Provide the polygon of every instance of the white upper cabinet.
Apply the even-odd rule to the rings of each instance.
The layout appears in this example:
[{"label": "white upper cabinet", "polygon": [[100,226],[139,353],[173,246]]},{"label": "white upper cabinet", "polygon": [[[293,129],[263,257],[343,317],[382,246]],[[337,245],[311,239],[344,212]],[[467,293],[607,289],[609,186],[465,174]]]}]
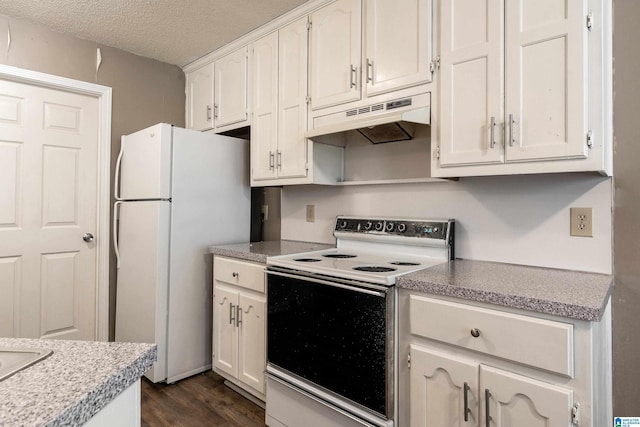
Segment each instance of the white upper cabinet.
[{"label": "white upper cabinet", "polygon": [[311,109],[317,109],[360,99],[361,25],[361,0],[339,0],[322,8],[311,15],[310,58],[310,77]]},{"label": "white upper cabinet", "polygon": [[214,63],[208,63],[186,74],[187,97],[187,128],[201,131],[213,128],[213,106],[214,102],[213,89],[214,67]]},{"label": "white upper cabinet", "polygon": [[248,101],[248,48],[244,47],[223,57],[215,62],[214,119],[216,128],[232,128],[231,125],[244,125],[248,124],[248,113],[247,109]]},{"label": "white upper cabinet", "polygon": [[364,30],[364,51],[363,74],[366,96],[370,96],[385,92],[431,81],[430,63],[432,56],[431,30],[432,12],[431,0],[366,0],[364,4],[365,21]]},{"label": "white upper cabinet", "polygon": [[308,43],[307,20],[303,18],[288,25],[279,31],[279,63],[278,118],[278,136],[277,165],[279,178],[301,178],[307,176],[307,157],[308,143],[304,135],[307,129],[307,100],[308,72]]},{"label": "white upper cabinet", "polygon": [[[440,74],[439,131],[435,132],[436,161],[433,169],[437,176],[459,176],[481,174],[556,172],[575,170],[603,170],[603,160],[567,166],[566,160],[585,160],[589,155],[604,157],[601,151],[591,153],[587,136],[590,129],[587,97],[589,82],[587,71],[590,36],[587,21],[587,0],[549,0],[539,1],[517,0],[489,0],[482,2],[471,0],[460,0],[455,2],[440,1]],[[464,166],[499,164],[515,164],[519,162],[537,162],[538,166],[515,165],[508,168],[458,168]]]},{"label": "white upper cabinet", "polygon": [[273,179],[277,177],[275,166],[275,157],[278,141],[278,32],[274,32],[253,43],[252,50],[252,67],[251,71],[252,83],[252,107],[251,142],[251,177],[252,181],[256,180]]},{"label": "white upper cabinet", "polygon": [[432,53],[432,0],[399,0],[391,2],[387,0],[339,0],[322,8],[311,15],[310,58],[310,83],[311,109],[316,110],[342,104],[424,83],[430,82],[432,74],[430,68]]}]

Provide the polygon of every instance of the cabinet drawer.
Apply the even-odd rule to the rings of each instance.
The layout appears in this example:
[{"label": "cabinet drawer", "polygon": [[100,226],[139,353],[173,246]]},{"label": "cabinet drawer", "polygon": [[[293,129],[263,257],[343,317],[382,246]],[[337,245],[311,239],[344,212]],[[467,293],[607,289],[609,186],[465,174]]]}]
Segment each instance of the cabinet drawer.
[{"label": "cabinet drawer", "polygon": [[252,263],[216,256],[214,258],[214,270],[213,272],[215,280],[235,285],[263,293],[265,292],[265,279],[264,277],[265,265]]},{"label": "cabinet drawer", "polygon": [[410,333],[524,364],[536,367],[573,378],[574,364],[573,339],[573,325],[565,323],[508,313],[414,295],[410,295]]}]

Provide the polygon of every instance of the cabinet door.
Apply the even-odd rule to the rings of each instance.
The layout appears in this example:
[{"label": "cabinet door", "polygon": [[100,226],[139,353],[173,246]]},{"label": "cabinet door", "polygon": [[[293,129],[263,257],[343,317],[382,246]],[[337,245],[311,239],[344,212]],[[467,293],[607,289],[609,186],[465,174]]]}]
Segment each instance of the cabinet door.
[{"label": "cabinet door", "polygon": [[215,100],[214,107],[215,127],[219,128],[246,121],[247,119],[247,85],[248,57],[247,48],[244,47],[222,58],[215,63]]},{"label": "cabinet door", "polygon": [[[549,0],[530,2],[516,0],[508,2],[506,9],[506,130],[507,134],[506,161],[516,161],[546,159],[583,158],[587,155],[586,135],[587,129],[587,72],[586,61],[587,57],[586,0]],[[510,115],[513,119],[513,124],[508,123]]]},{"label": "cabinet door", "polygon": [[498,0],[479,1],[475,0],[441,1],[441,65],[440,70],[441,84],[440,117],[440,166],[486,163],[498,163],[503,161],[502,131],[503,103],[503,72],[502,59],[503,55],[502,34],[503,23],[502,1]]},{"label": "cabinet door", "polygon": [[292,23],[280,30],[279,35],[279,103],[278,150],[277,156],[278,176],[282,178],[303,177],[307,176],[307,142],[304,134],[307,129],[307,87],[308,33],[306,27],[306,18]]},{"label": "cabinet door", "polygon": [[218,369],[231,375],[237,378],[238,367],[237,363],[238,357],[238,336],[236,326],[236,321],[238,298],[238,292],[219,285],[219,282],[215,281],[214,286],[213,311],[213,328],[214,332],[213,343],[213,352],[214,366]]},{"label": "cabinet door", "polygon": [[203,65],[203,66],[188,73],[186,77],[187,95],[187,128],[197,130],[205,130],[213,128],[213,108],[214,94],[213,96],[214,63]]},{"label": "cabinet door", "polygon": [[[410,345],[411,362],[410,375],[410,426],[477,426],[479,413],[478,383],[478,363],[440,353],[420,346]],[[465,409],[465,392],[467,404]],[[467,413],[467,421],[464,420]]]},{"label": "cabinet door", "polygon": [[266,345],[266,323],[265,314],[266,298],[242,292],[239,293],[239,309],[240,315],[239,338],[238,378],[261,393],[265,393]]},{"label": "cabinet door", "polygon": [[253,115],[251,127],[251,180],[271,179],[276,177],[275,160],[278,132],[278,33],[275,32],[256,41],[253,46],[252,69],[252,93]]},{"label": "cabinet door", "polygon": [[326,107],[360,99],[360,89],[359,82],[361,55],[361,0],[338,0],[311,14],[310,67],[311,108],[316,109]]},{"label": "cabinet door", "polygon": [[573,395],[571,390],[487,366],[480,365],[480,389],[484,400],[488,397],[488,402],[483,400],[482,409],[482,421],[486,420],[486,408],[488,407],[491,420],[487,427],[509,427],[513,426],[542,427],[566,427],[572,425],[571,418]]},{"label": "cabinet door", "polygon": [[363,74],[366,84],[366,95],[369,96],[397,89],[431,81],[431,75],[429,64],[432,58],[432,0],[398,0],[391,2],[387,0],[370,0],[365,2],[365,60]]}]

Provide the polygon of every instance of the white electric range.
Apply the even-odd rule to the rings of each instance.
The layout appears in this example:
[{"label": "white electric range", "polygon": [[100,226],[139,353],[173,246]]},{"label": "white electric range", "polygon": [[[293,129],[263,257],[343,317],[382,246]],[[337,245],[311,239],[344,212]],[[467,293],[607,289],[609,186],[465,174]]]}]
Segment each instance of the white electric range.
[{"label": "white electric range", "polygon": [[338,216],[334,226],[337,248],[268,258],[267,267],[268,346],[267,351],[267,421],[270,426],[293,426],[319,427],[328,425],[393,427],[396,416],[396,388],[397,350],[395,344],[397,311],[395,282],[399,276],[448,261],[454,257],[454,220],[434,220],[395,218],[371,218]]}]

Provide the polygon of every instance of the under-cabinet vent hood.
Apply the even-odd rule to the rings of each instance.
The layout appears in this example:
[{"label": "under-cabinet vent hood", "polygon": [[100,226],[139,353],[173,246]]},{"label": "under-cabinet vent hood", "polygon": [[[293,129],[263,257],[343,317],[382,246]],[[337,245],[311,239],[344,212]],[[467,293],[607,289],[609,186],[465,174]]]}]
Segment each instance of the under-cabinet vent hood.
[{"label": "under-cabinet vent hood", "polygon": [[322,136],[352,131],[357,131],[372,143],[382,143],[409,140],[413,139],[415,125],[430,125],[430,93],[421,94],[367,105],[349,109],[323,116],[313,118],[313,129],[308,131],[305,135],[309,140]]}]

